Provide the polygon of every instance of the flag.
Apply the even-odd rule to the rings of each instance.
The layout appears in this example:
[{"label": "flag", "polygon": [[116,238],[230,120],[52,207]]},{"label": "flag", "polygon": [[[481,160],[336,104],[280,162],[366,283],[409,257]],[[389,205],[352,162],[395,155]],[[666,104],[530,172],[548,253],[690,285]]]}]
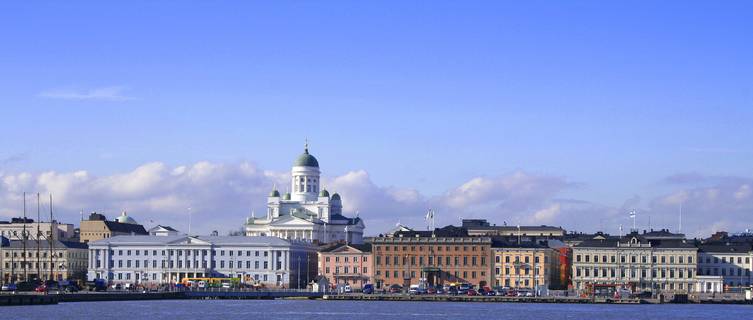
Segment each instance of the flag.
[{"label": "flag", "polygon": [[430,220],[434,218],[434,214],[433,210],[429,209],[429,210],[426,215],[425,218],[425,220]]},{"label": "flag", "polygon": [[631,210],[629,214],[630,218],[635,218],[636,216],[636,212],[635,210]]}]

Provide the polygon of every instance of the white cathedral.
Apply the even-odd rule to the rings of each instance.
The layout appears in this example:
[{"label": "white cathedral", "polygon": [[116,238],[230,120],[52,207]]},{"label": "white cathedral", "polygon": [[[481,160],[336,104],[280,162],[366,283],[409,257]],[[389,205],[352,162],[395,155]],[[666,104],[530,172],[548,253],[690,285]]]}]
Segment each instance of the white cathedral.
[{"label": "white cathedral", "polygon": [[281,197],[280,192],[274,187],[267,199],[267,209],[266,216],[262,218],[248,217],[245,224],[245,236],[274,236],[286,239],[304,240],[316,243],[328,243],[342,241],[355,244],[363,243],[363,232],[365,225],[359,217],[351,218],[342,215],[342,202],[339,193],[330,194],[326,189],[320,187],[320,171],[317,159],[309,153],[307,143],[303,154],[298,157],[293,165],[291,173],[291,187],[292,193],[288,192]]}]

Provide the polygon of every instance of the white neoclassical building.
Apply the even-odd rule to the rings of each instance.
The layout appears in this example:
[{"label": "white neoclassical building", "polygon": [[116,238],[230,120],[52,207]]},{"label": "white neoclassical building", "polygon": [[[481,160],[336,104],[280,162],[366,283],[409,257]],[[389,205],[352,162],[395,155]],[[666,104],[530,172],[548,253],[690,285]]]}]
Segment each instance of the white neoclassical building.
[{"label": "white neoclassical building", "polygon": [[342,214],[342,201],[339,194],[335,193],[330,196],[329,192],[321,186],[320,171],[319,164],[316,158],[310,154],[306,145],[304,153],[299,156],[294,163],[291,172],[291,192],[287,192],[281,196],[280,192],[274,188],[267,198],[267,211],[265,216],[259,218],[252,216],[246,219],[245,232],[247,236],[274,236],[286,239],[303,240],[318,243],[327,243],[341,241],[357,244],[362,243],[364,224],[360,217],[348,218]]},{"label": "white neoclassical building", "polygon": [[148,287],[172,283],[179,283],[187,278],[205,278],[209,277],[238,278],[244,284],[262,284],[268,287],[303,288],[316,274],[317,258],[315,246],[303,241],[291,241],[273,237],[215,236],[188,236],[163,232],[150,235],[122,235],[89,242],[88,280],[104,279],[112,283],[125,283],[140,284]]}]

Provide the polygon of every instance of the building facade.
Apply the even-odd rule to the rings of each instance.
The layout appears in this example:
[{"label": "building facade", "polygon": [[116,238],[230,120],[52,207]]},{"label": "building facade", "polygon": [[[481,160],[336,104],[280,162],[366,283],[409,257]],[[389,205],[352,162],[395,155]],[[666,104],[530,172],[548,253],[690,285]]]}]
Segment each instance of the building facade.
[{"label": "building facade", "polygon": [[305,288],[308,282],[317,275],[317,261],[316,248],[307,242],[286,240],[275,237],[215,236],[157,235],[138,235],[136,236],[117,236],[92,242],[89,246],[90,253],[88,275],[89,280],[102,279],[115,283],[133,283],[149,287],[158,285],[179,283],[186,278],[211,277],[224,277],[239,278],[241,283],[249,285],[262,285],[268,287]]},{"label": "building facade", "polygon": [[329,283],[335,285],[348,284],[354,289],[362,289],[364,284],[372,283],[374,269],[373,264],[372,244],[338,244],[324,249],[319,252],[318,263],[319,261],[319,275],[326,277]]},{"label": "building facade", "polygon": [[521,245],[515,244],[506,244],[502,246],[495,246],[492,250],[494,257],[494,285],[499,286],[517,289],[531,289],[540,293],[545,290],[561,287],[560,278],[559,261],[559,250],[531,243],[522,243]]},{"label": "building facade", "polygon": [[[36,222],[32,219],[28,218],[13,218],[9,221],[0,221],[0,236],[5,237],[11,240],[24,240],[22,239],[35,240],[38,238],[42,240],[47,240],[51,239],[65,241],[75,241],[75,228],[73,224],[66,224],[55,221],[49,222]],[[26,237],[22,237],[25,233]]]},{"label": "building facade", "polygon": [[438,234],[433,235],[429,234],[418,234],[411,236],[376,237],[372,239],[372,249],[374,253],[374,282],[378,288],[388,287],[395,284],[407,287],[413,284],[425,283],[431,285],[441,285],[449,283],[467,283],[484,286],[492,282],[492,258],[491,251],[492,239],[488,237],[444,237]]},{"label": "building facade", "polygon": [[649,291],[655,293],[688,293],[694,291],[697,262],[697,248],[692,244],[677,238],[651,238],[634,232],[621,238],[615,239],[595,239],[583,241],[573,248],[572,282],[575,290],[588,291],[594,285],[608,285],[621,286],[637,292]]},{"label": "building facade", "polygon": [[258,218],[253,215],[246,219],[244,227],[247,236],[273,236],[286,239],[301,240],[317,243],[328,243],[341,241],[358,244],[363,243],[363,232],[365,225],[359,217],[349,218],[343,215],[341,197],[337,192],[331,195],[321,184],[319,164],[317,159],[310,154],[306,145],[304,152],[294,163],[291,172],[291,180],[290,191],[283,195],[274,187],[267,199],[267,213],[262,217]]},{"label": "building facade", "polygon": [[[698,260],[698,276],[717,276],[721,277],[722,287],[725,292],[731,291],[740,292],[745,288],[749,288],[753,282],[752,271],[753,273],[753,252],[750,244],[742,243],[713,243],[699,245]],[[712,282],[708,281],[706,285],[710,287]]]},{"label": "building facade", "polygon": [[108,221],[104,215],[95,213],[91,213],[87,219],[80,222],[80,231],[79,233],[80,241],[86,243],[121,235],[146,235],[148,234],[144,227],[136,222],[133,218],[129,217],[126,212],[122,212],[121,215],[114,220]]},{"label": "building facade", "polygon": [[20,241],[3,241],[5,245],[0,246],[0,271],[2,283],[24,281],[37,279],[44,280],[85,280],[86,276],[88,253],[86,244],[68,241],[38,241],[34,240]]}]

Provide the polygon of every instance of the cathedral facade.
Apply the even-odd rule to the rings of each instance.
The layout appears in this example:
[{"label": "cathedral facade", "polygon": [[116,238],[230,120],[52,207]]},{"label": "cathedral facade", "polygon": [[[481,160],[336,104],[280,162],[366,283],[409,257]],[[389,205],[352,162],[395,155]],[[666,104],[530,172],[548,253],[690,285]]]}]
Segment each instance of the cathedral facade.
[{"label": "cathedral facade", "polygon": [[245,236],[273,236],[293,240],[302,240],[317,243],[328,243],[342,241],[355,244],[363,243],[363,232],[365,225],[359,217],[349,218],[342,214],[342,200],[338,193],[331,194],[321,186],[319,161],[310,153],[307,144],[303,153],[294,162],[291,172],[291,192],[287,192],[282,196],[275,186],[267,198],[267,211],[264,217],[258,218],[254,216],[247,218],[245,225]]}]

